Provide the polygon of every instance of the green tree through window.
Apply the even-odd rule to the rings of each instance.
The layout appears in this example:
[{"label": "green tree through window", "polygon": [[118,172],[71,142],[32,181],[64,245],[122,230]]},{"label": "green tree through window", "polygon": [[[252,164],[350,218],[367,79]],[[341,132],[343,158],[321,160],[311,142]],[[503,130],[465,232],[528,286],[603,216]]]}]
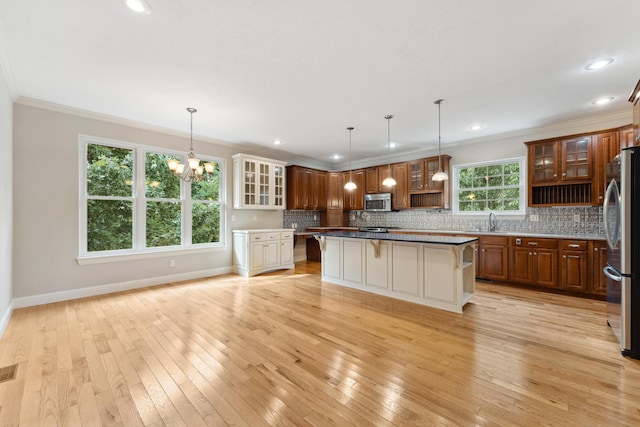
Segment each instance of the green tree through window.
[{"label": "green tree through window", "polygon": [[522,160],[510,160],[486,164],[459,166],[453,167],[457,174],[457,211],[462,212],[505,211],[517,212],[522,209],[521,203],[523,190],[522,179]]},{"label": "green tree through window", "polygon": [[212,179],[194,183],[185,183],[177,176],[171,173],[167,165],[167,159],[178,159],[185,162],[183,155],[161,152],[132,144],[115,144],[111,146],[103,142],[84,141],[85,165],[85,184],[81,195],[85,208],[85,229],[83,254],[119,252],[141,252],[163,247],[190,247],[194,245],[208,245],[220,243],[222,206],[220,200],[220,178],[222,172],[218,161]]}]

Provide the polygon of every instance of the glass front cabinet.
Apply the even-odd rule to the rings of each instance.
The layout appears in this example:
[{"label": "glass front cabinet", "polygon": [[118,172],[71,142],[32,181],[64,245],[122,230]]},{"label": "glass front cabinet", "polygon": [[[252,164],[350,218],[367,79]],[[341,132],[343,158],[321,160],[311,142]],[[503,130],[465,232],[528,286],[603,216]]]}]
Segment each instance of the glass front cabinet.
[{"label": "glass front cabinet", "polygon": [[233,156],[234,182],[234,209],[254,209],[285,210],[285,162],[254,156],[242,154],[237,154]]}]

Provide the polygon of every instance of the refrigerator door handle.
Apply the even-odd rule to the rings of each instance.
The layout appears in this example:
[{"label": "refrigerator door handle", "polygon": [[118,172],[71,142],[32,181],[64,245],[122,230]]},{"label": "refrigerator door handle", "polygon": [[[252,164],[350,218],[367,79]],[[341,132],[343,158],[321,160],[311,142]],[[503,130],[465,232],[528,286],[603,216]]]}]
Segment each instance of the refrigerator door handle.
[{"label": "refrigerator door handle", "polygon": [[617,282],[621,282],[622,280],[622,276],[618,274],[617,273],[614,269],[609,266],[607,266],[603,268],[603,273],[609,278]]},{"label": "refrigerator door handle", "polygon": [[[619,192],[617,184],[615,180],[611,180],[607,188],[603,205],[603,222],[605,234],[608,243],[611,248],[615,248],[618,241],[619,235],[619,230],[609,230],[609,219],[608,217],[610,200],[614,190],[617,194]],[[619,200],[616,200],[616,227],[620,226]],[[615,235],[611,235],[615,233]]]}]

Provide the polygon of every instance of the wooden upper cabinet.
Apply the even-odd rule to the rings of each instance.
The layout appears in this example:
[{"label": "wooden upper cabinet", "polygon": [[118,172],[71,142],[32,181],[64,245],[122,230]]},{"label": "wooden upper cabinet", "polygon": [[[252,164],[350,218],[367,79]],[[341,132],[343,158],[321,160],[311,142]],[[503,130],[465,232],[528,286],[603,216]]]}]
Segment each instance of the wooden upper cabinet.
[{"label": "wooden upper cabinet", "polygon": [[400,210],[410,208],[410,203],[408,187],[409,177],[408,162],[402,162],[400,163],[395,163],[391,165],[391,175],[396,181],[396,185],[391,188],[392,200],[392,210]]},{"label": "wooden upper cabinet", "polygon": [[558,165],[559,159],[557,147],[557,141],[553,141],[549,142],[541,143],[529,146],[529,165],[530,183],[538,183],[555,182],[558,178]]},{"label": "wooden upper cabinet", "polygon": [[590,180],[593,176],[594,165],[593,156],[593,145],[591,136],[584,136],[561,141],[561,168],[562,174],[560,179],[564,181],[575,180]]},{"label": "wooden upper cabinet", "polygon": [[387,177],[388,173],[388,165],[384,164],[386,165],[382,165],[366,168],[365,171],[365,191],[367,194],[378,193],[383,193],[390,192],[390,189],[382,185],[382,181]]},{"label": "wooden upper cabinet", "polygon": [[[630,147],[636,145],[633,126],[630,126],[620,130],[617,132],[619,141],[619,149]],[[621,150],[618,150],[618,154],[619,152]]]},{"label": "wooden upper cabinet", "polygon": [[350,177],[356,185],[356,189],[351,191],[347,190],[343,188],[343,210],[364,210],[365,178],[365,170],[361,169],[342,172],[343,185],[348,182]]},{"label": "wooden upper cabinet", "polygon": [[293,210],[326,210],[327,204],[327,195],[326,191],[327,185],[327,172],[298,166],[289,166],[287,169],[287,208]]},{"label": "wooden upper cabinet", "polygon": [[328,172],[327,195],[327,210],[343,210],[343,172]]},{"label": "wooden upper cabinet", "polygon": [[312,193],[310,206],[312,210],[324,211],[327,207],[327,182],[328,172],[319,170],[314,170],[312,180],[311,195]]},{"label": "wooden upper cabinet", "polygon": [[[436,155],[435,157],[420,159],[408,162],[409,174],[409,192],[414,193],[418,193],[430,190],[439,190],[443,188],[445,182],[439,181],[433,181],[432,178],[439,168],[439,159]],[[446,155],[442,155],[442,166],[443,170],[448,171],[449,168],[450,156]]]},{"label": "wooden upper cabinet", "polygon": [[633,104],[633,118],[632,129],[633,133],[632,137],[633,145],[640,145],[640,81],[638,81],[628,100],[630,102]]},{"label": "wooden upper cabinet", "polygon": [[591,136],[583,136],[574,138],[556,141],[549,141],[538,143],[529,143],[529,157],[530,179],[531,183],[550,183],[564,181],[587,181],[592,178],[594,169],[593,160],[593,145]]}]

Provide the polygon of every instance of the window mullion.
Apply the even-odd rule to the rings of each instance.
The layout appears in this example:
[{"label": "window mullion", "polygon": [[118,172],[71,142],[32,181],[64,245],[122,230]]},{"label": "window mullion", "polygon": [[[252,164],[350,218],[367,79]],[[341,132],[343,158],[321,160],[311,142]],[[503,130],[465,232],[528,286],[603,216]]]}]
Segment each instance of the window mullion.
[{"label": "window mullion", "polygon": [[135,162],[134,176],[135,182],[134,196],[135,200],[134,207],[134,250],[138,251],[146,249],[146,206],[145,165],[146,149],[138,148],[134,150]]}]

